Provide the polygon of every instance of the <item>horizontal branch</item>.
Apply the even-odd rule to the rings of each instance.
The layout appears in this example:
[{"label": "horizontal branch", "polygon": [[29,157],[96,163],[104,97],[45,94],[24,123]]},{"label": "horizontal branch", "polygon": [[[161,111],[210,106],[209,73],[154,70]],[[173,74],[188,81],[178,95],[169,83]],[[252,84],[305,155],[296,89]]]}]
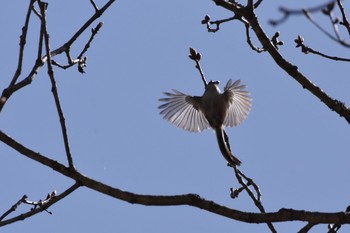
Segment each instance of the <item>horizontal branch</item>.
[{"label": "horizontal branch", "polygon": [[303,221],[317,223],[334,223],[341,224],[350,223],[350,214],[346,214],[345,212],[329,213],[312,212],[299,210],[283,209],[277,212],[267,213],[254,213],[244,212],[226,207],[205,199],[196,194],[170,195],[145,195],[133,193],[116,188],[90,178],[82,174],[75,170],[65,166],[60,163],[31,150],[16,141],[0,130],[0,141],[1,141],[21,154],[50,168],[66,176],[71,178],[81,185],[120,200],[128,202],[132,204],[138,204],[150,206],[170,206],[187,205],[199,208],[234,220],[250,223],[282,222],[287,221]]}]

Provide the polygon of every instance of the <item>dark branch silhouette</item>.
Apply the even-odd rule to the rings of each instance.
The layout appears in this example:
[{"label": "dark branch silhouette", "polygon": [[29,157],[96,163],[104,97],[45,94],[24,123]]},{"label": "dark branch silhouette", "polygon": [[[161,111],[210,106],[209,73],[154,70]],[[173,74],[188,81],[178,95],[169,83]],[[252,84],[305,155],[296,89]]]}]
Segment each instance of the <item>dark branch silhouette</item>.
[{"label": "dark branch silhouette", "polygon": [[265,33],[261,26],[255,13],[252,9],[246,7],[242,7],[234,2],[228,2],[221,0],[213,0],[216,4],[238,15],[241,15],[248,23],[265,50],[268,52],[278,66],[282,69],[298,82],[304,88],[311,92],[314,96],[318,98],[332,110],[336,112],[341,116],[345,118],[348,123],[350,123],[350,109],[343,102],[333,98],[313,83],[299,70],[297,66],[286,60],[278,51],[269,38]]},{"label": "dark branch silhouette", "polygon": [[[262,202],[262,193],[257,183],[235,166],[231,167],[240,186],[236,189],[231,188],[231,198],[237,198],[242,192],[246,192],[260,213],[246,212],[226,207],[210,200],[206,200],[197,194],[161,195],[155,195],[132,193],[96,180],[81,173],[75,168],[69,142],[68,132],[56,82],[54,67],[65,69],[77,66],[79,72],[83,74],[88,59],[85,55],[103,24],[99,23],[92,29],[90,37],[81,51],[77,56],[73,56],[70,50],[78,38],[112,5],[115,0],[109,0],[100,9],[93,0],[89,0],[94,10],[94,14],[74,33],[70,39],[57,48],[52,50],[50,46],[49,28],[46,21],[48,4],[39,0],[30,0],[20,38],[18,60],[16,69],[12,78],[0,97],[0,112],[13,94],[32,83],[40,70],[46,64],[48,68],[48,73],[51,83],[51,88],[61,128],[68,165],[57,162],[47,155],[43,155],[30,149],[8,135],[0,129],[0,141],[20,154],[47,167],[52,169],[56,172],[71,179],[75,183],[58,195],[55,191],[49,193],[43,200],[31,201],[26,194],[21,198],[0,216],[0,226],[4,226],[30,217],[44,211],[51,213],[47,208],[62,200],[80,187],[85,187],[103,194],[128,203],[149,206],[174,206],[185,205],[190,206],[241,222],[267,224],[271,232],[277,232],[273,224],[277,222],[298,221],[307,223],[299,232],[307,232],[314,226],[318,224],[328,224],[329,232],[336,232],[344,224],[350,224],[349,206],[345,211],[330,213],[315,212],[282,208],[276,212],[266,212]],[[278,51],[283,42],[279,40],[280,33],[276,32],[271,38],[266,35],[254,11],[262,4],[264,0],[248,0],[246,6],[235,1],[213,0],[217,5],[230,11],[235,16],[224,19],[212,21],[207,14],[201,23],[206,25],[208,32],[216,32],[220,30],[220,25],[236,20],[244,24],[247,43],[250,48],[258,53],[268,52],[277,65],[332,110],[336,112],[350,123],[350,109],[342,102],[333,98],[313,83],[294,65],[283,57]],[[347,43],[342,40],[337,25],[345,26],[350,36],[350,27],[341,1],[337,0],[312,8],[297,10],[292,10],[285,8],[280,8],[284,15],[281,20],[271,21],[275,25],[281,24],[292,15],[303,15],[326,35],[346,47],[350,47]],[[22,72],[22,67],[28,30],[32,13],[40,19],[40,32],[38,42],[37,56],[32,68],[25,78],[20,79]],[[300,36],[294,41],[304,54],[312,53],[329,59],[348,62],[349,59],[327,55],[304,45],[304,38]],[[333,25],[334,35],[327,31],[313,19],[311,13],[321,12],[327,16]],[[201,55],[193,49],[190,52],[190,58],[196,62],[196,66],[205,86],[207,82],[199,62]],[[8,219],[11,214],[15,213],[20,205],[29,205],[33,207],[28,211]],[[52,58],[63,53],[67,60],[67,65],[60,65]],[[342,16],[342,21],[337,21],[332,13],[336,4]],[[261,43],[261,47],[254,45],[251,38],[252,34]],[[230,151],[229,138],[225,133],[225,140]]]},{"label": "dark branch silhouette", "polygon": [[[33,151],[19,143],[0,130],[0,141],[1,141],[21,154],[52,169],[57,172],[72,179],[78,183],[73,187],[77,188],[78,185],[83,186],[123,201],[133,204],[139,204],[149,206],[171,206],[186,205],[196,207],[204,210],[213,213],[232,219],[249,223],[261,223],[293,221],[301,221],[312,222],[316,224],[324,223],[325,224],[331,223],[344,224],[350,224],[350,215],[345,212],[327,213],[305,211],[301,210],[285,209],[281,209],[277,212],[267,213],[258,213],[244,212],[226,207],[218,204],[213,201],[207,200],[196,194],[192,194],[172,195],[168,196],[164,195],[150,195],[138,194],[122,190],[108,185],[88,177],[60,163],[38,153]],[[0,224],[2,226],[5,221],[1,221]]]}]

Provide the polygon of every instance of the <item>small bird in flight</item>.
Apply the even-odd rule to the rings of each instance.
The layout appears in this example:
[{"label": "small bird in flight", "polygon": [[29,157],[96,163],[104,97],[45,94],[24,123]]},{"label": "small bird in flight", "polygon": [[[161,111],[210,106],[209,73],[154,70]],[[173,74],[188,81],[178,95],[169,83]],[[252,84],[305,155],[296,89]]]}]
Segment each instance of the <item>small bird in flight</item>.
[{"label": "small bird in flight", "polygon": [[243,122],[249,113],[251,108],[251,100],[250,93],[245,90],[246,86],[240,84],[240,79],[234,82],[230,79],[224,88],[224,92],[221,94],[219,87],[219,81],[211,81],[207,84],[205,80],[205,93],[201,96],[191,96],[173,89],[173,93],[167,92],[163,92],[167,97],[158,100],[165,103],[159,106],[161,110],[160,114],[167,120],[178,127],[191,132],[200,132],[210,127],[214,129],[220,150],[224,157],[231,166],[240,165],[241,161],[232,154],[229,143],[224,127],[233,127]]}]

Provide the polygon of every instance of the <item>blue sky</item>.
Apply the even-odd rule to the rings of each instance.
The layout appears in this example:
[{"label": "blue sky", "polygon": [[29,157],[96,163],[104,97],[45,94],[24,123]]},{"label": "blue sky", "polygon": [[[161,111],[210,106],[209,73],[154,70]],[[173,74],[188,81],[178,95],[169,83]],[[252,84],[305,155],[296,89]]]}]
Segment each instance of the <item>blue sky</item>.
[{"label": "blue sky", "polygon": [[[88,52],[87,72],[82,76],[75,68],[65,71],[56,68],[55,73],[62,105],[66,118],[72,153],[77,169],[88,176],[124,190],[145,194],[162,194],[166,195],[196,193],[207,199],[239,210],[258,212],[245,193],[236,200],[230,198],[229,188],[238,186],[233,173],[227,166],[219,150],[212,129],[197,134],[184,131],[163,120],[157,108],[163,91],[176,89],[192,95],[202,95],[203,84],[192,60],[188,58],[188,47],[195,47],[202,55],[202,66],[207,79],[220,80],[222,88],[228,79],[241,79],[251,93],[253,100],[252,112],[241,126],[227,130],[234,153],[242,160],[241,169],[260,186],[266,211],[273,212],[283,208],[290,208],[330,212],[343,211],[349,204],[349,128],[347,122],[329,109],[277,66],[267,53],[258,54],[250,49],[245,41],[244,26],[238,22],[225,23],[217,33],[208,33],[200,22],[207,13],[215,20],[231,16],[230,12],[218,7],[211,1],[117,1],[100,19],[104,24]],[[2,232],[78,232],[230,232],[269,232],[266,226],[241,223],[187,206],[173,207],[149,207],[127,204],[86,188],[82,188],[49,209],[53,214],[42,213],[31,218],[2,228]],[[348,64],[331,61],[312,55],[305,55],[295,48],[294,40],[300,33],[308,46],[332,55],[346,56],[348,51],[329,40],[302,17],[294,17],[279,27],[273,28],[266,22],[280,17],[278,6],[305,7],[304,1],[264,1],[256,12],[264,29],[271,37],[278,29],[285,44],[279,51],[313,82],[330,95],[346,103],[350,103]],[[28,147],[62,163],[66,163],[59,123],[45,66],[31,85],[14,94],[1,112],[0,125],[2,130]],[[72,184],[71,180],[16,153],[0,143],[1,158],[0,171],[2,182],[0,212],[4,212],[25,194],[32,200],[40,200],[55,189],[59,194]],[[0,22],[3,33],[0,45],[0,90],[6,87],[13,76],[17,63],[19,36],[28,4],[15,0],[3,2],[0,12]],[[48,14],[48,28],[53,50],[63,44],[94,13],[89,1],[49,1]],[[22,78],[26,77],[32,66],[36,55],[39,21],[33,16],[28,35]],[[293,222],[276,225],[277,230],[283,232],[297,232],[305,223]],[[76,56],[90,35],[88,30],[71,49]],[[326,226],[317,226],[312,232],[325,232]],[[16,213],[28,210],[29,206],[22,206]],[[65,56],[54,58],[64,64]],[[315,16],[330,27],[320,14]],[[258,46],[257,39],[253,37],[254,43]],[[100,6],[105,2],[95,1]],[[350,228],[345,225],[344,232]]]}]

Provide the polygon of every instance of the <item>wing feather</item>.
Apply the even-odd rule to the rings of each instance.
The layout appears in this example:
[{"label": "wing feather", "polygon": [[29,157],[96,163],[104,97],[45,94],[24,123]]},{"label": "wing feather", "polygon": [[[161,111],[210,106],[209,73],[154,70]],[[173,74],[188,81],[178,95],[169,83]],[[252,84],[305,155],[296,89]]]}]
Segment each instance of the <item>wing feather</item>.
[{"label": "wing feather", "polygon": [[167,120],[176,126],[185,130],[193,132],[199,132],[204,130],[210,127],[209,124],[204,115],[200,110],[200,105],[201,97],[191,96],[185,94],[179,91],[173,89],[173,93],[167,92],[163,92],[168,97],[159,99],[160,102],[166,102],[158,107],[161,111],[160,114],[164,116],[162,117]]},{"label": "wing feather", "polygon": [[240,80],[236,80],[233,84],[231,78],[227,83],[224,89],[224,93],[223,93],[227,99],[228,98],[230,105],[227,115],[224,122],[224,125],[228,127],[233,127],[241,123],[245,120],[249,113],[251,109],[251,99],[249,91],[243,90],[247,87],[244,85],[240,85]]}]

